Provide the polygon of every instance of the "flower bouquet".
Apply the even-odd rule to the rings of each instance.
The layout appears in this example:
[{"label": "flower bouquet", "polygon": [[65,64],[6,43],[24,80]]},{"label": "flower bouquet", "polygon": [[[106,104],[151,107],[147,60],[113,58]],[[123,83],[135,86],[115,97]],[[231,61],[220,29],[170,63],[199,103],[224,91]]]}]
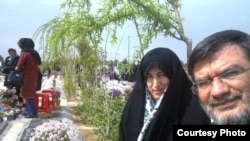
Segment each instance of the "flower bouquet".
[{"label": "flower bouquet", "polygon": [[31,139],[30,137],[29,141],[75,141],[78,139],[78,135],[76,130],[74,129],[69,125],[66,122],[57,120],[50,120],[48,121],[47,121],[42,124],[35,127],[33,132],[31,134]]}]

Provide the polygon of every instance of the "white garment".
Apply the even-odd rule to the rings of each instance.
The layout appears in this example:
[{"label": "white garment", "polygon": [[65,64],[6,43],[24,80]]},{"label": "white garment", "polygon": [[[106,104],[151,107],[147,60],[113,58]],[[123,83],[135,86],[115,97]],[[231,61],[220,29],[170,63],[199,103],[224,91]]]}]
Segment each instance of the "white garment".
[{"label": "white garment", "polygon": [[157,100],[155,100],[147,89],[146,90],[146,102],[145,107],[144,122],[143,126],[137,139],[137,141],[142,141],[142,140],[144,136],[145,132],[147,129],[152,120],[155,116],[155,112],[156,113],[161,102],[165,92],[167,89],[166,87],[163,93],[159,99]]}]

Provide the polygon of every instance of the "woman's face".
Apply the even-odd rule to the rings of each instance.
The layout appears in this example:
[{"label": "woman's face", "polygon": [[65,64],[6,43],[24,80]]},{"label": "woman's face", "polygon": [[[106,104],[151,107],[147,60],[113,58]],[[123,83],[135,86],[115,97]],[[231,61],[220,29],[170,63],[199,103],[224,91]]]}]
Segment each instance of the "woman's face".
[{"label": "woman's face", "polygon": [[12,51],[9,51],[9,54],[11,58],[17,57],[16,56],[16,52]]},{"label": "woman's face", "polygon": [[160,68],[156,67],[152,68],[151,68],[147,74],[146,78],[146,82],[147,86],[148,89],[154,98],[155,99],[159,99],[160,97],[163,93],[166,88],[169,84],[170,81],[166,75]]}]

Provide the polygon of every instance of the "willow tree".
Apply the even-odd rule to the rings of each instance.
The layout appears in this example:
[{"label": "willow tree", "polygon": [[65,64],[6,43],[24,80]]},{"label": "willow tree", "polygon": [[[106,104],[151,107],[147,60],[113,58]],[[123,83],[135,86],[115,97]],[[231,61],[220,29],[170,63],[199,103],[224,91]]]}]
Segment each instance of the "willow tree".
[{"label": "willow tree", "polygon": [[[35,37],[40,36],[40,41],[43,52],[43,60],[60,63],[64,67],[66,72],[74,67],[63,65],[66,64],[72,64],[73,61],[75,64],[83,63],[87,69],[93,68],[88,72],[96,72],[92,70],[97,68],[99,63],[95,60],[101,60],[100,55],[104,51],[100,45],[103,41],[103,35],[105,30],[111,37],[111,42],[115,44],[118,39],[116,35],[118,28],[124,27],[125,22],[130,22],[134,23],[140,45],[138,47],[135,55],[139,60],[144,54],[144,50],[147,49],[153,38],[155,38],[161,34],[167,37],[169,36],[185,42],[187,46],[187,61],[192,51],[192,40],[185,35],[181,17],[180,14],[180,0],[107,0],[102,2],[100,8],[91,5],[90,1],[86,0],[66,0],[60,7],[66,11],[61,17],[56,17],[40,27],[36,32]],[[94,65],[87,66],[94,61],[96,65]],[[86,59],[86,63],[78,61]],[[84,50],[85,54],[79,54]],[[88,57],[91,53],[93,57]],[[94,74],[86,74],[90,76]],[[91,61],[88,59],[94,59]],[[104,53],[106,53],[105,49]]]},{"label": "willow tree", "polygon": [[[187,61],[192,51],[192,40],[185,35],[181,17],[180,12],[181,5],[180,4],[180,0],[109,0],[103,2],[102,6],[99,10],[100,17],[104,19],[104,23],[108,23],[105,25],[113,25],[116,27],[123,27],[125,22],[130,21],[134,23],[136,27],[137,34],[140,42],[139,51],[139,56],[141,57],[145,49],[147,49],[153,38],[154,38],[161,34],[167,37],[169,36],[181,41],[185,42],[187,46]],[[112,36],[115,41],[117,39],[115,35],[117,30],[112,30],[116,32],[114,32]]]},{"label": "willow tree", "polygon": [[[101,59],[99,54],[100,52],[98,45],[101,40],[101,34],[102,28],[98,24],[95,17],[89,12],[89,5],[85,3],[83,7],[78,9],[74,7],[76,3],[71,1],[67,1],[61,5],[61,8],[65,9],[65,11],[61,17],[56,17],[44,24],[38,29],[34,35],[34,38],[39,38],[40,40],[41,49],[43,50],[43,60],[50,62],[56,62],[60,65],[61,71],[62,76],[75,76],[79,74],[76,70],[76,66],[80,65],[83,70],[81,74],[85,81],[86,87],[95,85],[97,83],[95,81],[96,71],[99,65]],[[77,85],[77,83],[83,83],[77,81],[82,79],[71,77],[72,80],[69,81],[70,85]]]},{"label": "willow tree", "polygon": [[48,60],[61,61],[64,56],[69,56],[69,49],[82,49],[76,46],[77,40],[85,39],[89,40],[90,46],[94,47],[96,51],[95,54],[101,49],[100,44],[103,40],[103,31],[106,30],[111,37],[111,42],[115,44],[118,39],[116,35],[118,27],[124,27],[124,23],[129,21],[134,23],[140,45],[138,46],[136,56],[140,59],[144,54],[144,50],[147,49],[153,38],[155,38],[161,34],[167,37],[169,36],[185,42],[187,46],[187,61],[192,50],[192,40],[185,35],[181,17],[180,14],[180,0],[107,0],[102,2],[100,8],[96,9],[96,5],[92,6],[89,0],[67,0],[60,7],[66,10],[62,17],[57,17],[42,26],[39,29],[36,35],[40,34],[42,47],[44,52],[43,54],[47,61]]}]

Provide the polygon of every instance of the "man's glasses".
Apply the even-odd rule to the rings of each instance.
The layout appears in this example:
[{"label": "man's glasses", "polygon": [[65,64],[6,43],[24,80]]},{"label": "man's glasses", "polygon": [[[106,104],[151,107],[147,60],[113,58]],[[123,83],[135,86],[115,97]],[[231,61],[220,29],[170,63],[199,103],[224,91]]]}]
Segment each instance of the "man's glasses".
[{"label": "man's glasses", "polygon": [[211,78],[203,78],[198,80],[193,84],[192,88],[191,88],[194,94],[203,93],[207,93],[210,89],[213,84],[214,81],[217,81],[224,84],[229,84],[240,75],[250,70],[250,68],[246,69],[242,68],[233,68],[226,70],[219,75],[215,77]]}]

